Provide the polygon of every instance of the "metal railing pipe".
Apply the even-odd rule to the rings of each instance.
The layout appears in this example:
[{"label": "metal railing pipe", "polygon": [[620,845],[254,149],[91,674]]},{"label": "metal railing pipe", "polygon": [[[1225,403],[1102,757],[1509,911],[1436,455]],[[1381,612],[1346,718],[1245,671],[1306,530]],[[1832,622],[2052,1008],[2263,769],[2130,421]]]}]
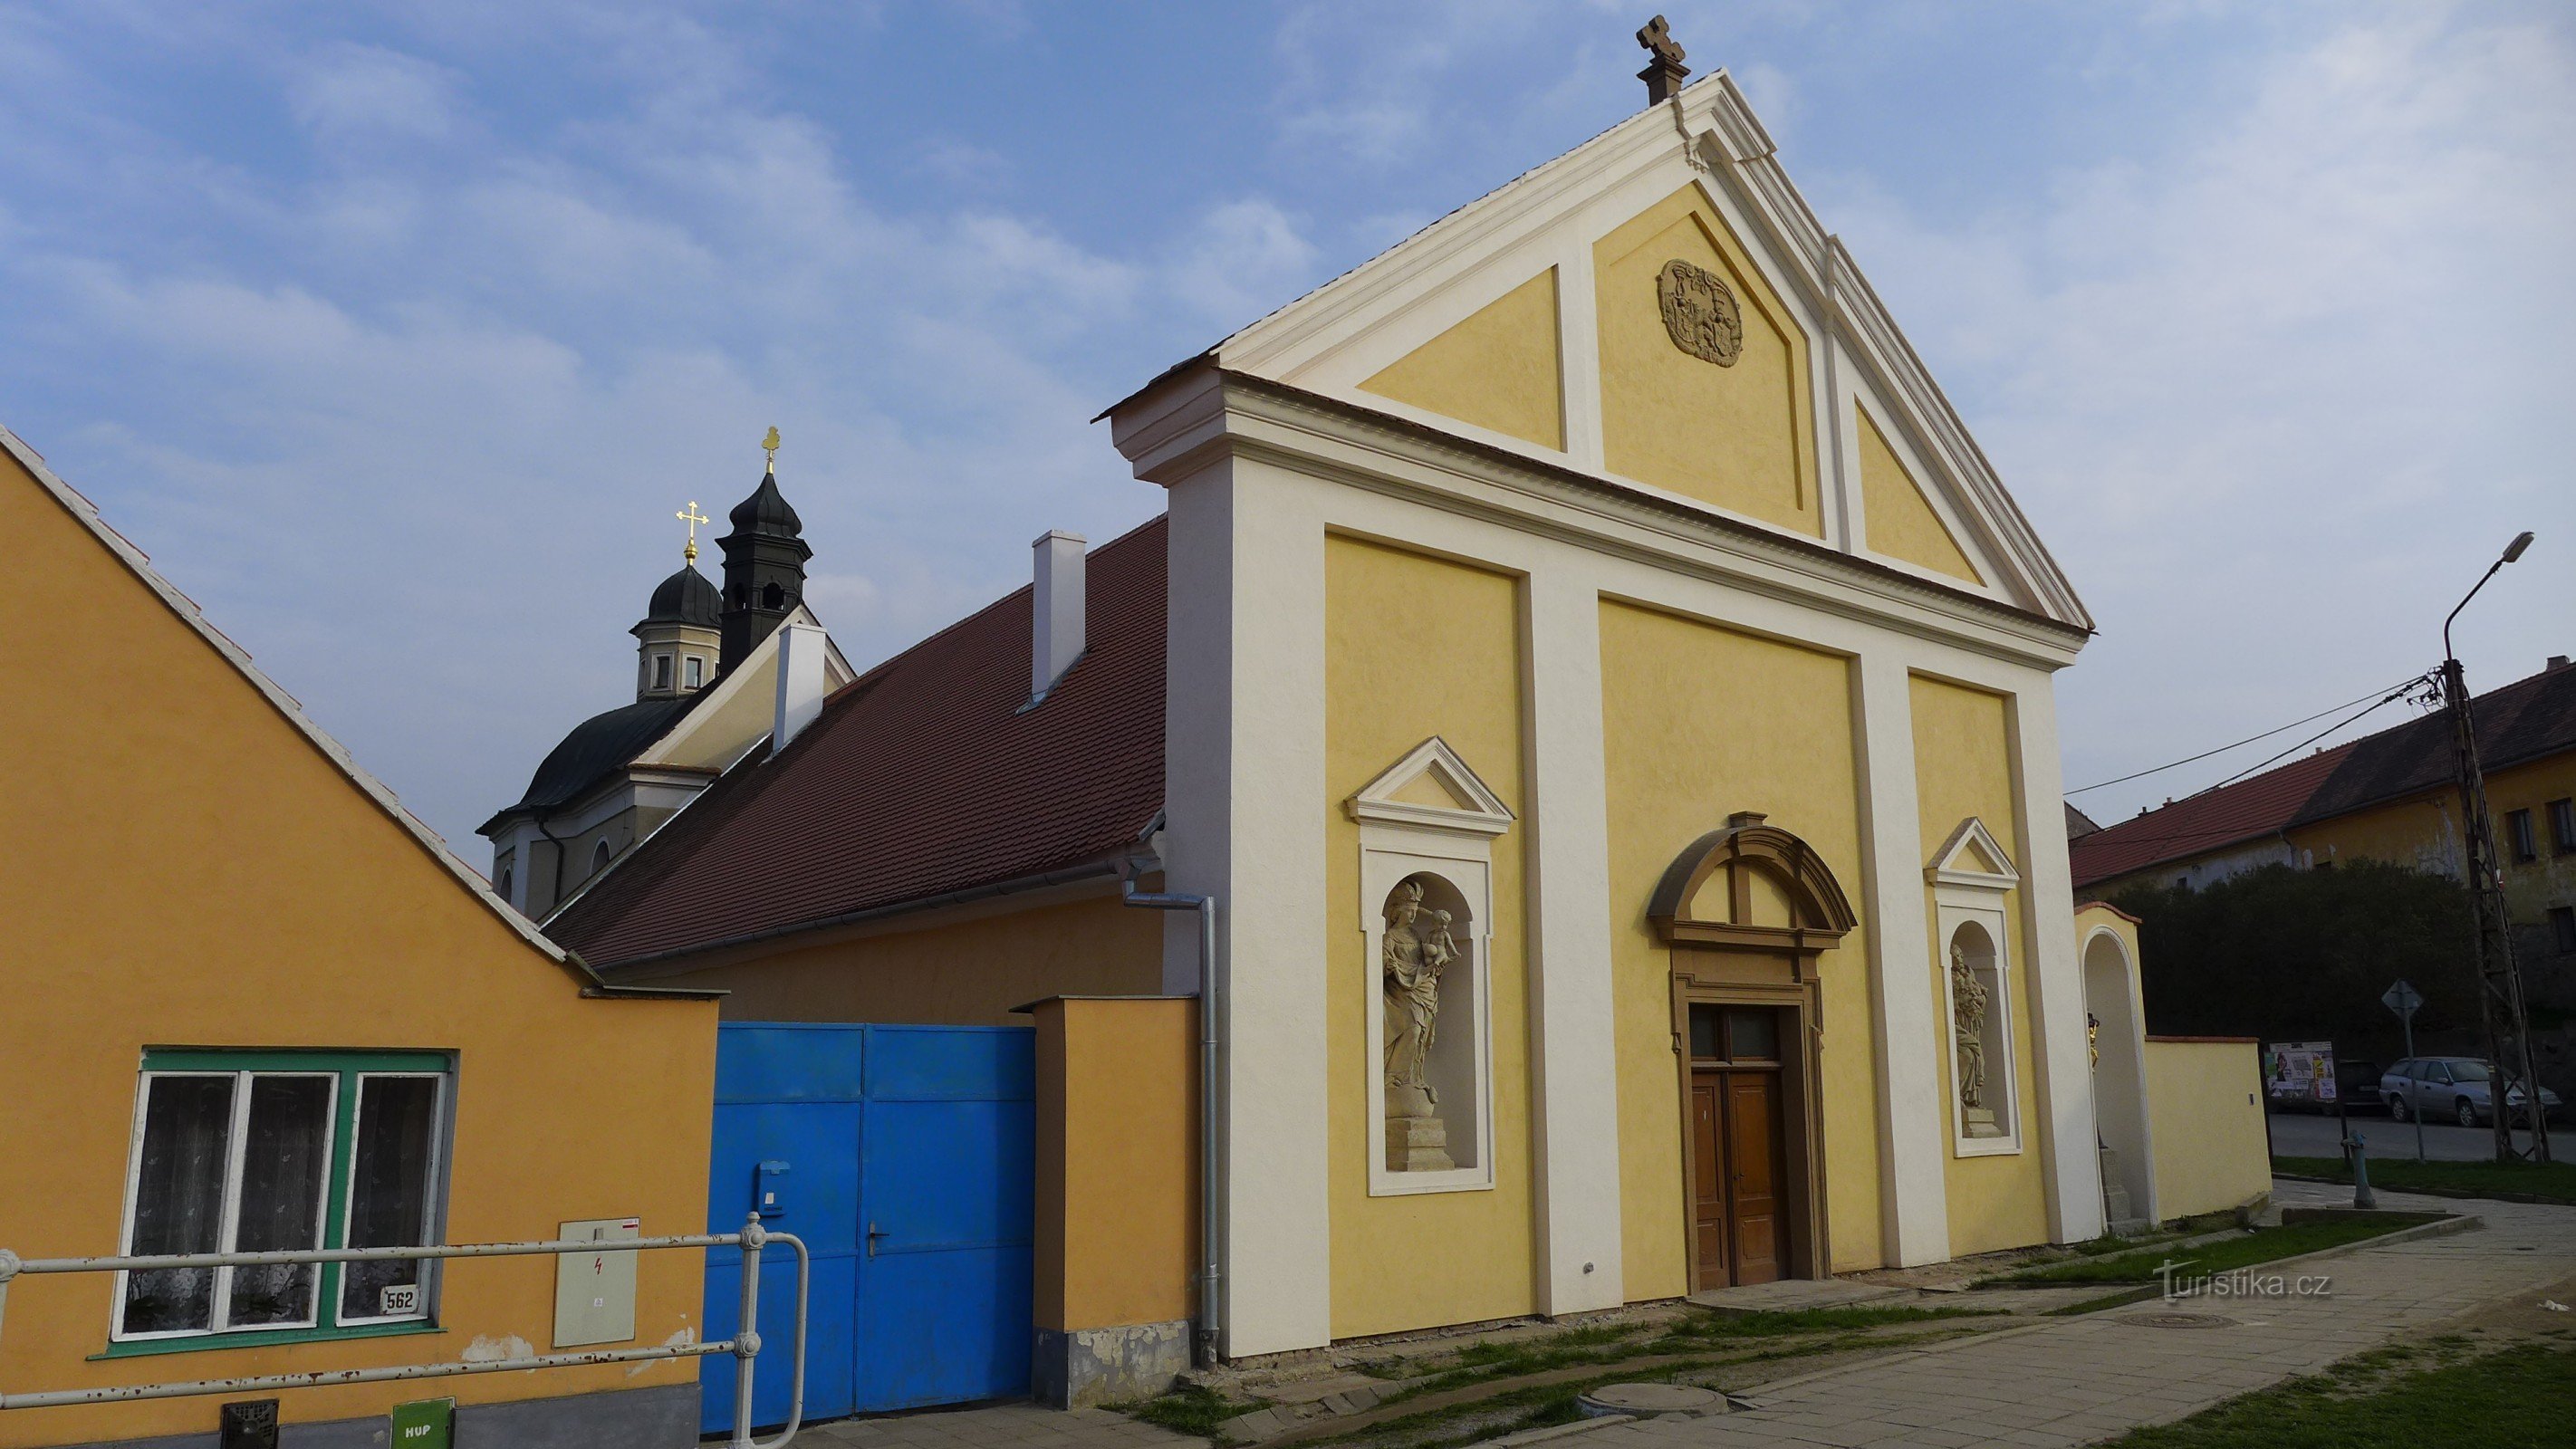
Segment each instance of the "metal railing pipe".
[{"label": "metal railing pipe", "polygon": [[[448,1377],[526,1370],[734,1355],[736,1362],[737,1405],[731,1449],[783,1449],[801,1428],[811,1267],[809,1250],[798,1236],[766,1230],[754,1212],[741,1232],[608,1240],[539,1240],[522,1242],[185,1254],[26,1258],[0,1248],[0,1327],[4,1327],[8,1288],[20,1276],[392,1260],[452,1259],[738,1246],[744,1250],[743,1325],[732,1338],[699,1343],[475,1360],[0,1394],[0,1411]],[[770,1243],[786,1244],[795,1255],[797,1276],[789,1418],[781,1435],[763,1442],[751,1437],[752,1385],[761,1336],[756,1325],[761,1252]],[[208,1335],[208,1349],[222,1348],[221,1335]]]}]

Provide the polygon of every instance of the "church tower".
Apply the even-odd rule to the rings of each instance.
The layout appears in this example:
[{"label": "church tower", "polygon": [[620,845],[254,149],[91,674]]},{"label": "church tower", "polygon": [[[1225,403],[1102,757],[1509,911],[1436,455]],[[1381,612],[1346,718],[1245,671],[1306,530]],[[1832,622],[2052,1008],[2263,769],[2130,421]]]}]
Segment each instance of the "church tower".
[{"label": "church tower", "polygon": [[724,555],[720,655],[726,666],[745,659],[802,600],[806,562],[813,551],[801,538],[801,521],[780,492],[774,476],[775,428],[765,445],[771,450],[769,465],[755,492],[729,512],[732,531],[717,541]]},{"label": "church tower", "polygon": [[712,682],[720,669],[721,600],[716,586],[694,567],[694,544],[682,569],[662,581],[652,593],[646,617],[630,629],[639,641],[638,701],[670,699],[694,693]]}]

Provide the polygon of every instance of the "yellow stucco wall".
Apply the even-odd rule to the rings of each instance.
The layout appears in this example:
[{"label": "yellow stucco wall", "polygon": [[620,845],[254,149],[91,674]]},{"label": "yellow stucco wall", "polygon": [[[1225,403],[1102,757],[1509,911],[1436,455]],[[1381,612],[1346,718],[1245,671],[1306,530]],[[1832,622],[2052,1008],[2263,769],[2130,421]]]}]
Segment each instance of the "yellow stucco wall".
[{"label": "yellow stucco wall", "polygon": [[2168,1220],[2234,1207],[2270,1190],[2270,1170],[2265,1122],[2260,1101],[2259,1046],[2251,1040],[2200,1040],[2148,1037],[2145,1058],[2160,1216]]},{"label": "yellow stucco wall", "polygon": [[725,989],[723,1013],[728,1020],[816,1021],[1026,1025],[1013,1009],[1052,995],[1144,995],[1161,991],[1161,915],[1126,906],[1113,894],[945,921],[917,929],[800,944],[654,981],[650,984]]},{"label": "yellow stucco wall", "polygon": [[1873,552],[1981,585],[1985,582],[1927,501],[1920,484],[1898,458],[1868,410],[1858,409],[1860,467],[1868,546]]},{"label": "yellow stucco wall", "polygon": [[[2013,1112],[2022,1145],[2017,1153],[1960,1158],[1947,1145],[1956,1139],[1952,1049],[1946,1033],[1936,1054],[1941,1074],[1947,1199],[1952,1253],[1961,1256],[2047,1241],[2048,1227],[2034,1084],[2030,936],[2021,890],[2005,894],[2011,995],[2011,1043],[2015,1074]],[[2023,871],[2027,864],[2018,842],[2007,701],[2004,697],[1917,675],[1910,688],[1923,859],[1928,863],[1965,818],[1976,816]],[[1946,948],[1929,888],[1922,895],[1933,959],[1925,962],[1936,1004],[1945,1000]]]},{"label": "yellow stucco wall", "polygon": [[[1759,811],[1815,848],[1854,901],[1860,900],[1860,846],[1850,669],[1843,658],[1611,601],[1601,607],[1604,732],[1618,1087],[1625,1298],[1634,1302],[1687,1292],[1687,1186],[1683,1178],[1679,1079],[1673,1039],[1670,959],[1644,915],[1655,884],[1683,848],[1737,811]],[[1865,920],[1820,960],[1824,1038],[1821,1085],[1828,1229],[1835,1271],[1881,1265],[1874,1035],[1867,968],[1869,924]]]},{"label": "yellow stucco wall", "polygon": [[1062,1330],[1160,1323],[1189,1318],[1198,1230],[1197,1004],[1195,999],[1091,1000],[1059,998],[1036,1008],[1036,1134],[1035,1321],[1038,1327]]},{"label": "yellow stucco wall", "polygon": [[[1594,247],[1605,459],[1609,470],[1800,533],[1821,537],[1806,336],[1704,195],[1690,185],[1604,236]],[[1681,351],[1665,329],[1657,293],[1657,275],[1676,258],[1716,273],[1734,291],[1743,320],[1743,350],[1732,366],[1721,366]]]},{"label": "yellow stucco wall", "polygon": [[1361,389],[1553,449],[1563,449],[1563,410],[1556,271],[1551,267],[1361,383]]},{"label": "yellow stucco wall", "polygon": [[[0,603],[10,620],[13,684],[0,694],[0,747],[24,782],[5,810],[9,865],[0,875],[0,913],[12,922],[10,1009],[0,1016],[0,1100],[11,1104],[0,1186],[0,1243],[27,1257],[117,1252],[141,1057],[149,1046],[447,1050],[457,1054],[446,1233],[457,1242],[551,1237],[562,1220],[640,1215],[645,1234],[699,1232],[705,1221],[715,1009],[706,1001],[583,1000],[576,976],[526,943],[347,778],[12,459],[0,454],[0,533],[16,545]],[[0,1382],[24,1390],[455,1360],[477,1344],[552,1344],[554,1266],[547,1260],[494,1260],[447,1268],[436,1333],[88,1362],[108,1341],[113,1290],[105,1277],[22,1279],[10,1288]],[[282,1409],[289,1422],[380,1414],[392,1403],[436,1395],[476,1403],[696,1381],[695,1362],[288,1391]],[[215,1430],[217,1400],[195,1399],[0,1414],[0,1446]],[[696,1335],[703,1269],[698,1252],[655,1252],[639,1260],[638,1343]]]},{"label": "yellow stucco wall", "polygon": [[1379,984],[1362,929],[1359,834],[1343,803],[1427,738],[1439,734],[1515,813],[1523,813],[1518,581],[1338,536],[1326,548],[1326,775],[1328,940],[1327,1059],[1330,1087],[1331,1335],[1340,1338],[1526,1314],[1536,1310],[1532,1209],[1523,827],[1516,826],[1493,842],[1493,914],[1489,965],[1494,1171],[1493,1189],[1370,1198],[1367,1087],[1381,1054],[1367,1032],[1367,1001]]},{"label": "yellow stucco wall", "polygon": [[[2549,908],[2576,905],[2576,853],[2559,854],[2549,823],[2548,803],[2576,796],[2576,752],[2569,752],[2486,773],[2489,814],[2502,855],[2508,910],[2517,927],[2544,928]],[[2288,832],[2291,844],[2312,863],[2373,859],[2449,875],[2460,869],[2460,809],[2455,789],[2445,786]],[[2536,859],[2516,860],[2510,829],[2510,815],[2519,810],[2531,811]]]}]

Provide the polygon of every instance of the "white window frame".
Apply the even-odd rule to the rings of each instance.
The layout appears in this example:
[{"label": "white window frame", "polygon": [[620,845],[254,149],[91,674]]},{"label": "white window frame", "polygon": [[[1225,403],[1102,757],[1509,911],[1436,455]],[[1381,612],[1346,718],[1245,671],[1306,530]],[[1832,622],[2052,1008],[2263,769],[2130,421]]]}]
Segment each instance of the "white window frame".
[{"label": "white window frame", "polygon": [[[378,1080],[429,1080],[433,1085],[428,1163],[423,1185],[422,1218],[424,1238],[437,1237],[446,1140],[448,1074],[437,1072],[388,1072],[359,1072],[357,1098],[349,1117],[352,1131],[348,1167],[349,1180],[343,1199],[338,1241],[347,1244],[355,1207],[356,1127],[363,1120],[366,1086]],[[338,1327],[351,1327],[427,1320],[431,1315],[436,1276],[442,1260],[422,1260],[417,1309],[408,1315],[339,1316]]]},{"label": "white window frame", "polygon": [[704,661],[702,656],[692,654],[685,656],[682,668],[682,688],[695,690],[704,686]]},{"label": "white window frame", "polygon": [[[327,1071],[173,1069],[141,1072],[131,1133],[119,1254],[131,1255],[137,1219],[143,1149],[153,1084],[163,1078],[233,1079],[216,1252],[232,1252],[238,1230],[241,1184],[253,1079],[260,1077],[319,1077],[329,1082],[325,1113],[324,1163],[315,1207],[316,1245],[327,1236],[327,1210],[338,1146],[339,1073]],[[320,1324],[321,1290],[325,1274],[317,1263],[309,1277],[307,1313],[296,1321],[231,1326],[230,1299],[235,1269],[228,1266],[212,1269],[208,1327],[130,1333],[124,1326],[128,1301],[128,1270],[119,1270],[114,1277],[115,1294],[110,1337],[112,1342],[137,1342],[317,1328]]]}]

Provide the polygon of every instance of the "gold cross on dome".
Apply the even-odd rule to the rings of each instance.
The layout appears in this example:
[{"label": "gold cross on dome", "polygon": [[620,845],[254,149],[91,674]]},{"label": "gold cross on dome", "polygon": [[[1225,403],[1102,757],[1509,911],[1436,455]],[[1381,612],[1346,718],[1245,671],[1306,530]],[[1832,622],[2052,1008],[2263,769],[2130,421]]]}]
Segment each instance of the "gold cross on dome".
[{"label": "gold cross on dome", "polygon": [[781,442],[779,431],[774,425],[769,427],[761,444],[766,452],[768,467],[774,472],[775,453]]},{"label": "gold cross on dome", "polygon": [[694,541],[695,526],[711,522],[709,518],[698,512],[699,504],[692,499],[685,509],[674,515],[688,525],[688,536],[684,551],[685,561],[694,564],[698,551]]}]

